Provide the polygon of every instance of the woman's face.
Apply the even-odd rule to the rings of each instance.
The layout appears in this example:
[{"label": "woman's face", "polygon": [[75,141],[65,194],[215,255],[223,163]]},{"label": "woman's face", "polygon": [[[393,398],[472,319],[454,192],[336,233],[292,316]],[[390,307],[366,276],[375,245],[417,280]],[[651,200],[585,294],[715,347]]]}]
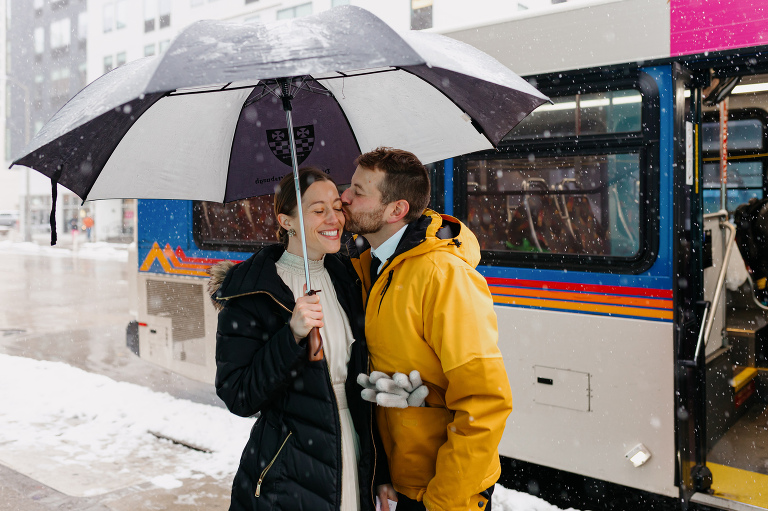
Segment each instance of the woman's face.
[{"label": "woman's face", "polygon": [[[317,181],[309,186],[302,196],[302,204],[304,211],[304,224],[306,231],[307,254],[310,260],[320,260],[324,254],[338,252],[340,248],[340,239],[344,224],[344,218],[340,196],[334,183],[330,181]],[[291,225],[296,230],[297,235],[289,239],[289,252],[301,254],[300,226],[298,216],[289,216]]]}]

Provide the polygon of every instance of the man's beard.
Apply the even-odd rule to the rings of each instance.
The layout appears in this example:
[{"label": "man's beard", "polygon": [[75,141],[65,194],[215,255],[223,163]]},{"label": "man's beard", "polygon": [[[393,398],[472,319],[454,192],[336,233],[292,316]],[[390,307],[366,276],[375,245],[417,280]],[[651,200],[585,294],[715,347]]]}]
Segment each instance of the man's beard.
[{"label": "man's beard", "polygon": [[382,205],[377,210],[370,212],[362,212],[358,213],[353,217],[349,211],[345,208],[344,210],[346,219],[345,229],[355,234],[363,235],[377,232],[387,223],[382,219],[386,205]]}]

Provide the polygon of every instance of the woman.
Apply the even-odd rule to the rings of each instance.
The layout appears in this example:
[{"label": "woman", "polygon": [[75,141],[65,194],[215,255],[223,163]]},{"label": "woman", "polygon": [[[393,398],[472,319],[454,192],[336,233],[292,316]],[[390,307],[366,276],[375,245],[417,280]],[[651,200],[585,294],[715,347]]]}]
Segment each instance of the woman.
[{"label": "woman", "polygon": [[[300,169],[300,185],[312,288],[321,292],[314,296],[306,296],[298,211],[292,174],[281,179],[274,204],[280,244],[267,247],[240,264],[221,263],[212,269],[209,290],[219,311],[216,356],[217,365],[216,390],[231,412],[244,417],[262,413],[252,430],[233,483],[231,510],[373,510],[372,490],[375,462],[371,405],[361,399],[355,376],[367,372],[368,361],[359,284],[351,267],[338,254],[344,222],[338,190],[328,176],[316,168]],[[319,327],[324,343],[324,361],[308,362],[307,335],[312,327]]]}]

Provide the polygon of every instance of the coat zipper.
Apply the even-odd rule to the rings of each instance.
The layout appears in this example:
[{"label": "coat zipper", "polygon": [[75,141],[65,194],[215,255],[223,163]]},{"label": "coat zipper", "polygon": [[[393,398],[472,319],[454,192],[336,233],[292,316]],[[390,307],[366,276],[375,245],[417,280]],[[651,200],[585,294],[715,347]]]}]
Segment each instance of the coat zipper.
[{"label": "coat zipper", "polygon": [[255,497],[260,497],[262,483],[267,473],[270,469],[274,463],[287,442],[290,437],[292,436],[292,432],[289,431],[289,433],[277,452],[270,462],[261,473],[257,483],[257,486],[255,492]]},{"label": "coat zipper", "polygon": [[333,381],[331,377],[330,369],[326,358],[325,363],[325,371],[327,375],[330,386],[330,392],[333,397],[333,401],[335,404],[336,420],[339,442],[339,450],[340,458],[339,456],[340,465],[339,476],[337,480],[339,490],[337,496],[337,501],[340,507],[341,501],[341,490],[343,482],[343,477],[342,473],[344,468],[343,463],[344,460],[343,455],[343,435],[341,429],[341,423],[340,410],[335,393]]},{"label": "coat zipper", "polygon": [[[371,493],[372,504],[375,510],[376,504],[375,500],[376,498],[376,493],[374,488],[376,475],[377,455],[376,444],[374,438],[374,433],[373,429],[374,425],[374,408],[372,404],[369,405],[370,411],[370,420],[369,424],[372,444],[374,455],[374,460],[372,472],[372,476],[370,481]],[[367,354],[367,367],[370,374],[370,356],[371,355]]]},{"label": "coat zipper", "polygon": [[226,301],[235,298],[240,297],[257,294],[265,294],[272,298],[276,303],[288,312],[290,313],[294,312],[277,299],[274,295],[267,291],[251,291],[253,292],[244,293],[237,295],[230,296],[223,298],[218,299],[221,301]]}]

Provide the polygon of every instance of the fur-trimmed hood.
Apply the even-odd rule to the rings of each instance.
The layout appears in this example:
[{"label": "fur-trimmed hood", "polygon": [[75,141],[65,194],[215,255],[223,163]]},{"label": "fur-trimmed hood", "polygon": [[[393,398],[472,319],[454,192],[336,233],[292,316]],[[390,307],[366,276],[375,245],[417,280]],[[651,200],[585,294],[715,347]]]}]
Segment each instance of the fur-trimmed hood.
[{"label": "fur-trimmed hood", "polygon": [[224,260],[208,268],[207,272],[210,276],[207,286],[208,297],[210,297],[215,309],[219,311],[223,309],[222,303],[215,298],[217,293],[221,287],[227,274],[236,264],[235,262],[228,260]]}]

